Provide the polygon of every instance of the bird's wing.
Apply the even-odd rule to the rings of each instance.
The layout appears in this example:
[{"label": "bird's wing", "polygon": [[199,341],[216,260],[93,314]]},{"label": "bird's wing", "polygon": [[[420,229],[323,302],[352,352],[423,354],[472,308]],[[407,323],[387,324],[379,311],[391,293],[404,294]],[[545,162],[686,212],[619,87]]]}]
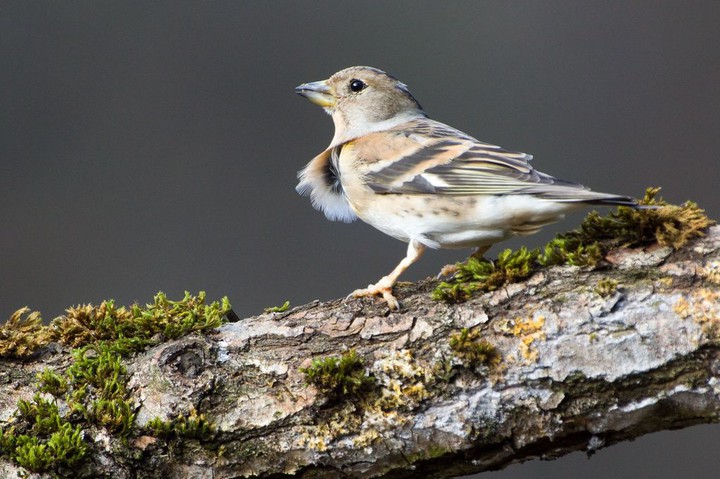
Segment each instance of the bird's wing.
[{"label": "bird's wing", "polygon": [[[498,146],[484,143],[444,124],[427,119],[419,119],[385,131],[374,133],[352,141],[355,154],[365,162],[367,173],[364,178],[368,186],[378,194],[498,195],[517,194],[533,194],[545,197],[561,196],[566,201],[588,201],[584,194],[588,190],[581,185],[561,180],[535,170],[529,163],[533,156],[523,153],[506,150]],[[577,193],[577,197],[571,199],[570,191]]]}]

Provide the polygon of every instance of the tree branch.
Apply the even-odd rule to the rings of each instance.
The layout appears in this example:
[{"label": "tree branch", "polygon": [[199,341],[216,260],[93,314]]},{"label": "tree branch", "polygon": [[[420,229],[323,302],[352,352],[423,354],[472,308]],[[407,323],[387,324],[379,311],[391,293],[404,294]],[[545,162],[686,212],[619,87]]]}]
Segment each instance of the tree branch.
[{"label": "tree branch", "polygon": [[[535,457],[552,458],[578,450],[591,451],[655,431],[717,421],[720,405],[720,227],[712,227],[705,236],[676,251],[668,247],[613,251],[606,259],[613,265],[590,270],[566,266],[543,269],[524,281],[473,297],[465,303],[449,304],[430,299],[435,280],[395,288],[404,308],[392,313],[380,301],[362,300],[319,302],[227,323],[206,336],[198,333],[152,347],[127,361],[127,386],[136,409],[135,426],[125,446],[99,426],[82,430],[91,454],[71,472],[76,477],[200,478],[277,477],[294,474],[303,477],[446,477],[494,469]],[[63,372],[71,362],[68,349],[52,343],[34,362],[0,361],[0,421],[7,430],[20,398],[30,399],[35,391],[35,375],[47,366]],[[4,458],[0,459],[1,477],[16,477],[22,469]],[[175,425],[163,431],[157,417]]]}]

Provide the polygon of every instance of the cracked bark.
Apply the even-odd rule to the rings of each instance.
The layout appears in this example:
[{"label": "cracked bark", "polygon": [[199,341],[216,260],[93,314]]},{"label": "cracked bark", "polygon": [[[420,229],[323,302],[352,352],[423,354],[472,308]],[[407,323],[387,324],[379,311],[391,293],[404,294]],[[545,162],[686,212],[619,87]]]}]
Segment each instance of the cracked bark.
[{"label": "cracked bark", "polygon": [[[542,269],[527,280],[455,305],[430,300],[433,281],[399,285],[396,291],[405,308],[391,313],[377,300],[314,302],[280,313],[269,313],[228,323],[209,335],[195,335],[154,347],[127,362],[139,429],[154,417],[166,418],[195,409],[206,414],[216,427],[211,439],[169,444],[140,432],[124,448],[102,431],[85,432],[94,454],[73,475],[78,477],[155,478],[198,478],[281,477],[294,474],[301,477],[447,477],[493,469],[537,457],[552,458],[577,450],[590,451],[655,431],[718,421],[720,396],[720,227],[713,227],[706,236],[677,251],[661,247],[614,251],[607,259],[613,265],[589,271],[573,267]],[[308,366],[312,358],[339,354],[352,348],[363,358],[377,385],[371,394],[332,401],[306,382],[299,368]],[[45,351],[37,361],[24,363],[0,362],[0,423],[8,420],[18,399],[32,397],[35,373],[48,366],[62,369],[69,363],[69,352],[56,346]],[[463,328],[474,328],[503,355],[500,364],[490,367],[463,363],[449,348],[449,337]],[[618,282],[617,289],[600,296],[596,285],[607,279]],[[0,475],[13,478],[20,471],[2,457]]]}]

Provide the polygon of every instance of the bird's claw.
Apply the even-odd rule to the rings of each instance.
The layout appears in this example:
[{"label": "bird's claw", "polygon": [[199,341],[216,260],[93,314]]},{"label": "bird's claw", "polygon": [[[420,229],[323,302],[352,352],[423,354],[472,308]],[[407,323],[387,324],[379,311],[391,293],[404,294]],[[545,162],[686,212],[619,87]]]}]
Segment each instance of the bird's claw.
[{"label": "bird's claw", "polygon": [[455,264],[448,264],[443,266],[440,271],[436,277],[436,279],[451,278],[459,271],[459,267]]},{"label": "bird's claw", "polygon": [[346,297],[346,301],[351,298],[356,298],[381,295],[388,305],[391,310],[397,310],[401,307],[399,303],[392,293],[392,287],[383,285],[381,281],[373,285],[369,285],[367,288],[355,290]]}]

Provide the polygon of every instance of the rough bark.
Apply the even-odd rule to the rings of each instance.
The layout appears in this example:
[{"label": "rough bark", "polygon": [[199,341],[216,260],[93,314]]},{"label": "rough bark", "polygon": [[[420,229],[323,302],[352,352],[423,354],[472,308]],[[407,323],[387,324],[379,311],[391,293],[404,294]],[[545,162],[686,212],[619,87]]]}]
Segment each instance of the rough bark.
[{"label": "rough bark", "polygon": [[[101,431],[87,432],[94,453],[73,474],[79,477],[153,478],[324,477],[447,477],[498,468],[535,457],[550,458],[578,450],[590,451],[655,431],[718,421],[720,392],[720,227],[713,227],[706,236],[677,251],[667,248],[616,251],[608,259],[613,265],[589,271],[574,267],[557,267],[541,270],[525,281],[452,305],[430,299],[434,281],[400,285],[396,290],[404,308],[392,313],[378,300],[314,302],[280,313],[270,313],[230,322],[208,335],[194,335],[153,347],[128,362],[131,391],[137,406],[137,432],[123,448]],[[376,385],[356,394],[327,394],[308,384],[301,368],[310,366],[312,358],[339,355],[353,348],[362,358]],[[8,421],[18,399],[32,397],[35,374],[45,367],[65,368],[70,360],[67,351],[55,346],[35,362],[0,362],[0,421]],[[168,418],[194,409],[207,414],[216,431],[205,439],[167,442],[141,431],[152,417]],[[450,337],[465,327],[479,332],[479,338],[495,346],[502,359],[489,365],[470,361],[450,348]],[[19,468],[0,458],[0,476],[16,477]]]}]

